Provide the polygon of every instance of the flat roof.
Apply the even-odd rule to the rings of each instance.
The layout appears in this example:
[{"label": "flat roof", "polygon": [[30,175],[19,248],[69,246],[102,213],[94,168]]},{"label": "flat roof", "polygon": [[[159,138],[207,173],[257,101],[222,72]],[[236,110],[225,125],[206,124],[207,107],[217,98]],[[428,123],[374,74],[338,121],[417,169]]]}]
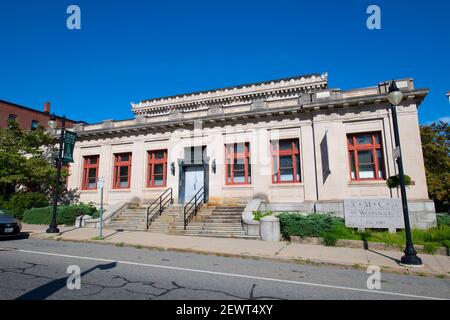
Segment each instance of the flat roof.
[{"label": "flat roof", "polygon": [[[54,113],[47,113],[43,111],[35,109],[25,106],[9,101],[1,99],[0,98],[0,103],[8,104],[9,105],[19,108],[34,112],[39,113],[45,115],[51,115]],[[70,119],[66,117],[66,120],[76,123],[83,123],[87,124],[87,122],[83,121],[76,120]],[[55,114],[55,117],[61,119],[62,117]]]}]

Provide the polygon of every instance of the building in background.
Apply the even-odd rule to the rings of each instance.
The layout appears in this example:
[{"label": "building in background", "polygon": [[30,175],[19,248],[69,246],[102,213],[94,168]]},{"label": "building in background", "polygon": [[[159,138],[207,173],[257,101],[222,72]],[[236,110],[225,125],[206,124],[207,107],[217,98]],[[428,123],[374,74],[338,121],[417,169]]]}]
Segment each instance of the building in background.
[{"label": "building in background", "polygon": [[[78,135],[69,182],[69,188],[78,188],[81,192],[81,201],[99,203],[98,178],[104,179],[104,198],[106,207],[118,207],[133,200],[144,204],[156,199],[168,188],[172,188],[175,201],[182,205],[190,201],[199,190],[204,190],[206,202],[212,205],[245,204],[256,197],[285,210],[312,212],[332,212],[342,217],[344,199],[400,198],[400,191],[386,187],[386,179],[397,174],[392,118],[387,98],[388,82],[383,82],[371,87],[346,90],[328,88],[328,75],[313,74],[302,76],[146,100],[132,105],[133,119],[121,121],[110,120],[90,125],[75,125],[74,130]],[[411,177],[412,183],[407,189],[412,225],[421,228],[435,225],[436,219],[433,203],[428,197],[418,118],[418,108],[428,93],[428,89],[416,89],[411,78],[395,80],[404,94],[404,99],[398,109],[399,127],[405,173]]]},{"label": "building in background", "polygon": [[[48,121],[52,115],[50,102],[46,102],[42,111],[34,109],[3,100],[0,100],[0,128],[4,128],[8,126],[8,121],[14,120],[18,123],[23,130],[31,130],[41,126],[48,128]],[[66,119],[66,127],[70,128],[77,124],[84,123],[86,122]],[[61,117],[56,115],[55,115],[59,128],[61,125]]]}]

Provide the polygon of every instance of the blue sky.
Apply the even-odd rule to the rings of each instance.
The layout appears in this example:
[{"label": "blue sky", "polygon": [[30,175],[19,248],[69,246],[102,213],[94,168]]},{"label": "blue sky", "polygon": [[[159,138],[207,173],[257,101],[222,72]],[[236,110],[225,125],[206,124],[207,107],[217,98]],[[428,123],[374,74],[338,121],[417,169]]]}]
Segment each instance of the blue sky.
[{"label": "blue sky", "polygon": [[[51,101],[53,110],[70,118],[94,122],[110,119],[124,119],[132,117],[129,103],[155,97],[311,73],[329,72],[329,86],[344,89],[368,86],[393,78],[414,77],[416,87],[428,87],[431,91],[419,110],[420,122],[424,123],[450,116],[450,105],[444,94],[450,90],[450,1],[442,0],[417,1],[413,0],[379,1],[348,0],[342,1],[257,0],[198,1],[92,0],[0,0],[0,98],[40,109],[45,101]],[[69,31],[66,26],[66,8],[74,3],[81,8],[81,30]],[[372,3],[381,7],[381,30],[367,30],[366,25],[366,9]]]}]

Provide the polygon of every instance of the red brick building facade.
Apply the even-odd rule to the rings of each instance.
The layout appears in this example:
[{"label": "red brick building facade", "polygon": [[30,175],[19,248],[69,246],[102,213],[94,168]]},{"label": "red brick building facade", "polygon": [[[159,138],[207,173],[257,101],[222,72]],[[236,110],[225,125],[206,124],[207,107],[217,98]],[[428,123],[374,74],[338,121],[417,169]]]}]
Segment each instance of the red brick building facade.
[{"label": "red brick building facade", "polygon": [[[25,130],[29,130],[34,128],[38,126],[48,127],[48,122],[52,115],[51,111],[50,102],[45,103],[42,111],[34,109],[3,100],[0,100],[0,128],[6,128],[9,120],[14,120],[18,122],[21,128]],[[82,121],[78,121],[67,119],[65,124],[67,128],[73,127],[77,123],[85,123]],[[61,126],[61,116],[55,116],[59,127]]]}]

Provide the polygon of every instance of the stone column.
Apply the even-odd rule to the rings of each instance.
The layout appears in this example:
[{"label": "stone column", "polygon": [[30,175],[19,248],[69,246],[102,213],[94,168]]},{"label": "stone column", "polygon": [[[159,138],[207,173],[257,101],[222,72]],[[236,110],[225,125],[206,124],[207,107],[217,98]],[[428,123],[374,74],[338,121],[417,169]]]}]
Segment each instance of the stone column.
[{"label": "stone column", "polygon": [[252,135],[251,146],[250,144],[251,152],[252,178],[252,184],[254,187],[254,196],[265,199],[269,199],[269,189],[271,182],[271,176],[272,170],[270,150],[270,141],[267,129],[265,128],[258,128]]},{"label": "stone column", "polygon": [[132,200],[135,197],[139,198],[139,201],[142,201],[142,193],[145,180],[144,172],[145,172],[144,167],[146,164],[146,151],[144,147],[144,141],[137,141],[133,143],[132,152],[132,159],[131,182],[131,196]]},{"label": "stone column", "polygon": [[108,205],[109,197],[109,192],[112,188],[113,163],[111,149],[111,145],[107,144],[103,144],[100,149],[99,170],[98,177],[104,177],[104,188],[103,193],[104,199],[104,203]]}]

